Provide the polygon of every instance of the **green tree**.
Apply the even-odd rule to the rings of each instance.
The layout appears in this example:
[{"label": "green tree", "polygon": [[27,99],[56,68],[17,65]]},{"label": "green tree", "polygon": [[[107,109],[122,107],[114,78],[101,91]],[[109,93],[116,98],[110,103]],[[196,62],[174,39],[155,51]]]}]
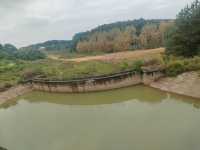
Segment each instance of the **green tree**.
[{"label": "green tree", "polygon": [[20,50],[15,53],[15,57],[18,59],[27,60],[34,61],[35,60],[42,59],[46,58],[46,55],[40,51],[38,50]]},{"label": "green tree", "polygon": [[167,54],[171,54],[181,56],[188,57],[192,57],[196,55],[200,54],[200,2],[199,0],[195,0],[189,7],[189,5],[187,6],[183,9],[181,11],[177,16],[177,18],[175,22],[175,26],[167,35],[167,43],[166,41]]}]

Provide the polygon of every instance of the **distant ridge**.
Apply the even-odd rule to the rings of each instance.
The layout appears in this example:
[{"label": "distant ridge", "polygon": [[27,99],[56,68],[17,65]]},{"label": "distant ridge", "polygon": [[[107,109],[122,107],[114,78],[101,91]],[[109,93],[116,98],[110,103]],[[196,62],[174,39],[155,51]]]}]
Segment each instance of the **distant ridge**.
[{"label": "distant ridge", "polygon": [[30,45],[29,46],[20,48],[20,50],[27,50],[25,49],[31,50],[29,49],[34,50],[40,50],[53,51],[58,50],[56,51],[70,49],[71,47],[71,41],[69,40],[51,40],[49,41],[48,41],[41,43]]},{"label": "distant ridge", "polygon": [[131,20],[125,21],[120,21],[108,24],[104,24],[96,27],[88,31],[76,33],[73,37],[72,40],[52,40],[41,43],[39,43],[20,48],[21,49],[25,50],[26,49],[37,50],[56,51],[68,50],[69,51],[75,51],[77,46],[78,42],[82,41],[87,40],[89,39],[91,35],[97,32],[108,32],[115,28],[122,30],[123,30],[128,26],[133,26],[135,27],[137,31],[137,35],[139,35],[144,26],[150,24],[158,25],[162,22],[167,21],[173,21],[173,19],[150,19],[146,20],[142,18],[140,19]]}]

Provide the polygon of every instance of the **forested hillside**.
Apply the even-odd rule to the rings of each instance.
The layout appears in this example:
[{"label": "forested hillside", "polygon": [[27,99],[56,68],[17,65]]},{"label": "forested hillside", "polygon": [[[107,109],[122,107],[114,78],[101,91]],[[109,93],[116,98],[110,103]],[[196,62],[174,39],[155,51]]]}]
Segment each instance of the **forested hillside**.
[{"label": "forested hillside", "polygon": [[63,40],[57,40],[49,41],[42,43],[36,44],[21,48],[23,50],[44,50],[48,52],[58,51],[75,52],[87,52],[96,51],[111,52],[127,50],[140,49],[156,48],[160,47],[164,45],[164,34],[173,24],[173,20],[151,20],[137,19],[139,20],[125,21],[102,25],[89,31],[75,34],[72,40],[65,41]]},{"label": "forested hillside", "polygon": [[17,50],[18,49],[14,46],[10,44],[6,44],[4,45],[0,44],[0,58],[7,58],[11,57],[11,55],[15,53]]},{"label": "forested hillside", "polygon": [[6,44],[4,45],[0,44],[0,59],[14,59],[29,60],[33,60],[42,59],[46,57],[44,53],[38,50],[24,49],[26,50],[18,50],[14,45],[10,44]]},{"label": "forested hillside", "polygon": [[110,52],[121,51],[137,49],[146,49],[162,47],[164,44],[164,39],[165,33],[169,28],[173,26],[174,22],[173,20],[148,20],[140,19],[138,20],[129,21],[123,22],[119,22],[100,26],[90,31],[82,33],[76,34],[73,39],[74,42],[75,40],[76,46],[76,50],[79,51],[88,51],[86,52],[95,51],[99,51]]},{"label": "forested hillside", "polygon": [[10,44],[0,45],[0,58],[14,58],[26,60],[34,60],[38,59],[45,58],[44,52],[50,53],[55,52],[65,54],[72,52],[80,52],[84,53],[87,52],[88,54],[94,52],[111,52],[131,50],[138,49],[148,49],[162,47],[164,44],[164,40],[165,32],[174,25],[174,20],[149,20],[140,19],[136,20],[120,22],[102,25],[89,31],[75,34],[72,40],[56,40],[48,41],[41,43],[35,44],[25,47],[23,47],[18,50],[15,46]]}]

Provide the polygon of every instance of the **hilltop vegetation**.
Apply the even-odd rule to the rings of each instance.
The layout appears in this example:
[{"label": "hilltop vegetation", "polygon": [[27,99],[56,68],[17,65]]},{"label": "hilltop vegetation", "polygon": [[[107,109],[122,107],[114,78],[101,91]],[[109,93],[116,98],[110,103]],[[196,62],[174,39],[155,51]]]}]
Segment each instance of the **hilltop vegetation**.
[{"label": "hilltop vegetation", "polygon": [[6,44],[4,45],[0,44],[0,57],[1,59],[5,58],[9,58],[12,57],[17,50],[18,49],[14,46],[10,44]]},{"label": "hilltop vegetation", "polygon": [[20,48],[20,50],[41,50],[49,52],[60,51],[70,52],[72,49],[72,45],[70,44],[72,44],[70,40],[69,41],[65,40],[51,40],[53,41],[48,41],[41,43],[35,44],[25,47]]},{"label": "hilltop vegetation", "polygon": [[101,26],[89,32],[84,33],[77,44],[76,49],[80,52],[89,52],[96,51],[113,52],[130,50],[139,49],[149,49],[163,47],[164,45],[164,38],[165,34],[172,25],[173,27],[173,21],[171,20],[149,20],[139,19],[141,20],[137,20],[125,22],[121,22],[114,24],[107,25]]},{"label": "hilltop vegetation", "polygon": [[27,60],[31,61],[33,60],[42,59],[46,58],[45,54],[38,50],[19,50],[14,46],[10,44],[6,44],[4,45],[0,44],[0,59],[16,59]]},{"label": "hilltop vegetation", "polygon": [[137,19],[139,20],[126,21],[107,24],[100,26],[89,31],[75,34],[72,40],[64,41],[60,41],[56,40],[52,41],[48,41],[43,43],[36,44],[21,48],[21,49],[25,50],[44,50],[50,53],[55,52],[63,52],[67,53],[72,52],[81,53],[79,52],[87,53],[112,52],[128,50],[141,49],[146,49],[162,47],[164,44],[164,35],[167,30],[173,25],[173,20],[153,20]]}]

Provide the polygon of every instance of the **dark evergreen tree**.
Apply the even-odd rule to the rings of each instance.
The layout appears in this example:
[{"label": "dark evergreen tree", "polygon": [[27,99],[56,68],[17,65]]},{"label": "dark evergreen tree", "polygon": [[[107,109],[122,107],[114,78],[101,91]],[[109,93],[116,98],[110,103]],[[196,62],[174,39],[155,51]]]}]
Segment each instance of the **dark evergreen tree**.
[{"label": "dark evergreen tree", "polygon": [[181,11],[177,16],[177,18],[175,22],[175,26],[167,35],[167,40],[166,45],[167,49],[167,53],[170,54],[187,57],[191,57],[200,54],[200,2],[199,0],[195,0],[189,7],[189,5],[187,6],[183,9]]}]

